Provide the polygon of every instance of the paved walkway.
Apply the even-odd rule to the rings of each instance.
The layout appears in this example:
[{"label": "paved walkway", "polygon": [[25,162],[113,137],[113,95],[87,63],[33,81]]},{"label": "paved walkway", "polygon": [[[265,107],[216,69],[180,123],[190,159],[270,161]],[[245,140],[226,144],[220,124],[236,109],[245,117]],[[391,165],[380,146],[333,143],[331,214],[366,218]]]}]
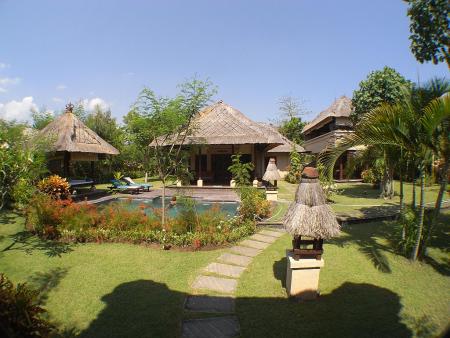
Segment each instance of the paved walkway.
[{"label": "paved walkway", "polygon": [[[252,262],[253,258],[274,242],[285,233],[282,229],[274,229],[272,230],[260,230],[255,234],[244,240],[237,245],[230,248],[224,253],[218,257],[216,262],[211,263],[203,269],[202,273],[195,279],[192,285],[195,294],[187,297],[185,303],[185,311],[201,313],[215,313],[220,316],[184,320],[182,323],[182,338],[216,338],[220,337],[227,338],[240,336],[240,328],[237,316],[234,314],[235,310],[235,300],[234,296],[240,275],[244,272],[247,266]],[[209,292],[218,296],[204,295]]]}]

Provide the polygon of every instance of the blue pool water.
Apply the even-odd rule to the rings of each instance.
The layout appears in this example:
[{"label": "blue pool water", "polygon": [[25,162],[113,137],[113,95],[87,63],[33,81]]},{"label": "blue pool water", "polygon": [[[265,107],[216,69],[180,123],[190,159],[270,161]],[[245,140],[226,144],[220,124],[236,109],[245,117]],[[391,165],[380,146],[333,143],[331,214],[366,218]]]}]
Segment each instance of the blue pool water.
[{"label": "blue pool water", "polygon": [[[133,199],[121,198],[113,199],[99,203],[97,205],[108,205],[114,203],[119,203],[131,210],[145,207],[144,210],[147,215],[151,215],[154,208],[158,209],[162,208],[162,197],[157,197],[152,199],[141,199],[137,198]],[[198,213],[201,213],[210,210],[213,206],[217,206],[220,208],[220,212],[226,215],[232,216],[236,215],[238,206],[238,202],[215,202],[200,200],[196,200],[196,209]],[[183,207],[182,203],[179,202],[171,207],[170,202],[171,198],[166,198],[166,206],[168,213],[169,217],[176,217],[180,211]]]}]

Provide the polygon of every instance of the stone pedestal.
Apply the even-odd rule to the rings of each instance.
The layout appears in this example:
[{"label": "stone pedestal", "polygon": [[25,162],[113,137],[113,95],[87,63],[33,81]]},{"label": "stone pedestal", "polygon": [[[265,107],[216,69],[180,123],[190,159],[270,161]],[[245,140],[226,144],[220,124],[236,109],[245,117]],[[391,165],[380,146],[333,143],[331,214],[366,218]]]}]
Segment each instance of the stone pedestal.
[{"label": "stone pedestal", "polygon": [[236,186],[236,182],[233,178],[230,182],[230,186],[231,188],[235,188]]},{"label": "stone pedestal", "polygon": [[252,183],[253,187],[258,187],[258,180],[256,179],[255,180],[254,179]]},{"label": "stone pedestal", "polygon": [[324,260],[308,259],[295,259],[291,250],[286,250],[287,264],[286,285],[288,296],[293,296],[303,300],[308,300],[315,299],[318,295],[320,270],[324,265]]},{"label": "stone pedestal", "polygon": [[176,186],[181,187],[182,185],[182,181],[181,180],[177,180],[176,182]]},{"label": "stone pedestal", "polygon": [[266,190],[266,199],[269,201],[277,201],[278,199],[278,191],[276,190]]},{"label": "stone pedestal", "polygon": [[202,179],[198,179],[197,182],[197,186],[199,187],[203,187],[203,180]]}]

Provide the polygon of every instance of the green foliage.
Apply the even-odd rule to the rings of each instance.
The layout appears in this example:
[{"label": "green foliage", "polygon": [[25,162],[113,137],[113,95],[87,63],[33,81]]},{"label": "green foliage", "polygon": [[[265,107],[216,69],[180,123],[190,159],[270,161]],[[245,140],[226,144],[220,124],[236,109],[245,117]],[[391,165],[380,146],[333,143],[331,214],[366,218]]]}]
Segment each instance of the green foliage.
[{"label": "green foliage", "polygon": [[299,182],[303,168],[303,160],[302,155],[295,150],[295,148],[293,148],[290,154],[290,162],[289,171],[285,178],[286,181],[293,184],[299,183]]},{"label": "green foliage", "polygon": [[[17,123],[4,121],[0,119],[0,210],[16,202],[15,197],[19,199],[16,201],[20,204],[25,202],[22,198],[26,198],[23,189],[27,184],[32,191],[34,184],[46,170],[45,161],[45,144],[31,140],[31,138],[27,132],[25,126]],[[19,183],[20,187],[16,187]]]},{"label": "green foliage", "polygon": [[145,214],[146,205],[141,205],[137,210],[130,208],[125,204],[117,203],[102,207],[84,203],[74,203],[69,200],[55,200],[43,194],[38,194],[29,205],[26,214],[26,223],[27,229],[43,238],[57,240],[65,242],[118,242],[170,244],[180,246],[193,246],[197,248],[201,246],[222,244],[235,242],[244,236],[251,234],[255,229],[253,218],[250,220],[240,216],[228,217],[221,212],[218,205],[214,206],[209,210],[201,213],[197,213],[195,201],[191,199],[182,197],[178,199],[181,209],[177,217],[167,219],[164,228],[159,215],[163,213],[161,209],[152,209],[149,215]]},{"label": "green foliage", "polygon": [[236,182],[236,186],[244,186],[250,184],[251,177],[251,173],[254,169],[254,165],[250,162],[246,163],[241,162],[240,157],[241,159],[242,154],[235,154],[231,156],[232,164],[228,168],[233,178]]},{"label": "green foliage", "polygon": [[53,121],[55,117],[53,113],[44,108],[40,110],[34,110],[31,115],[32,117],[32,127],[35,129],[40,130],[47,126],[49,123]]},{"label": "green foliage", "polygon": [[449,49],[450,41],[449,30],[450,32],[449,22],[450,6],[448,0],[405,0],[409,5],[407,13],[410,18],[410,30],[411,50],[418,61],[422,63],[426,61],[431,61],[435,64],[445,61],[450,67],[450,56]]},{"label": "green foliage", "polygon": [[48,337],[54,332],[54,326],[42,318],[46,314],[46,310],[39,305],[39,292],[31,289],[25,284],[19,284],[15,286],[4,274],[0,274],[0,335],[4,337]]},{"label": "green foliage", "polygon": [[386,66],[381,70],[371,72],[364,81],[361,81],[359,85],[359,89],[355,90],[353,94],[352,103],[354,110],[351,115],[352,121],[357,122],[360,120],[361,116],[384,103],[394,104],[399,102],[403,98],[404,92],[404,87],[410,87],[410,82],[392,68]]},{"label": "green foliage", "polygon": [[125,176],[121,173],[123,172],[118,171],[113,173],[113,178],[116,180],[120,180]]},{"label": "green foliage", "polygon": [[370,168],[363,171],[362,170],[361,177],[364,183],[370,183],[373,185],[378,185],[381,179],[381,175],[374,170]]},{"label": "green foliage", "polygon": [[299,117],[293,117],[288,120],[282,121],[278,129],[280,133],[286,137],[290,140],[298,144],[302,144],[303,142],[303,136],[302,131],[306,123],[302,121],[303,120]]},{"label": "green foliage", "polygon": [[241,186],[239,190],[240,195],[241,203],[239,207],[239,213],[241,217],[245,220],[260,220],[269,217],[271,213],[271,206],[270,202],[266,200],[264,191],[253,187],[247,186]]}]

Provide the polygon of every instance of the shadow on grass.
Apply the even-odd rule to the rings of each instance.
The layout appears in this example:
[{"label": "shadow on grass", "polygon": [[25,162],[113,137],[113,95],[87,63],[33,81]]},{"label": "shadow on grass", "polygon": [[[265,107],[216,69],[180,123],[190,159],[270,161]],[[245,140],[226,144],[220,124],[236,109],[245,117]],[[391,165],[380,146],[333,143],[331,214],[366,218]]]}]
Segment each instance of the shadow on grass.
[{"label": "shadow on grass", "polygon": [[31,233],[27,231],[21,231],[16,233],[9,236],[4,236],[1,240],[9,239],[12,242],[0,250],[0,254],[9,251],[22,251],[27,254],[31,254],[35,251],[39,251],[44,252],[47,256],[52,257],[61,257],[61,255],[72,251],[71,244],[56,242],[57,241],[45,240],[41,239]]},{"label": "shadow on grass", "polygon": [[378,188],[374,188],[369,184],[353,184],[351,185],[341,189],[339,185],[338,184],[338,188],[341,192],[339,194],[350,198],[363,198],[378,199],[380,196],[380,191]]},{"label": "shadow on grass", "polygon": [[45,273],[39,272],[29,278],[29,282],[33,288],[39,291],[39,302],[45,305],[48,299],[48,295],[51,290],[57,287],[62,279],[67,275],[68,269],[66,268],[61,268],[57,267],[57,268],[52,269]]},{"label": "shadow on grass", "polygon": [[[286,337],[290,336],[319,337],[411,337],[412,333],[401,321],[399,314],[401,307],[399,296],[389,290],[368,284],[345,283],[328,295],[322,296],[317,301],[301,302],[283,298],[236,298],[236,305],[242,337]],[[168,289],[166,285],[147,280],[137,280],[119,285],[110,293],[102,297],[105,307],[79,336],[84,338],[93,337],[175,337],[181,334],[181,307],[186,294]],[[75,330],[67,330],[65,337],[70,336]]]},{"label": "shadow on grass", "polygon": [[383,244],[376,238],[390,238],[394,230],[392,226],[392,222],[374,222],[372,223],[364,223],[343,225],[342,229],[343,235],[339,237],[331,239],[327,243],[343,247],[348,243],[354,243],[358,245],[361,252],[371,261],[375,268],[384,273],[390,273],[391,269],[387,258],[384,252],[395,252],[389,241],[385,244]]}]

